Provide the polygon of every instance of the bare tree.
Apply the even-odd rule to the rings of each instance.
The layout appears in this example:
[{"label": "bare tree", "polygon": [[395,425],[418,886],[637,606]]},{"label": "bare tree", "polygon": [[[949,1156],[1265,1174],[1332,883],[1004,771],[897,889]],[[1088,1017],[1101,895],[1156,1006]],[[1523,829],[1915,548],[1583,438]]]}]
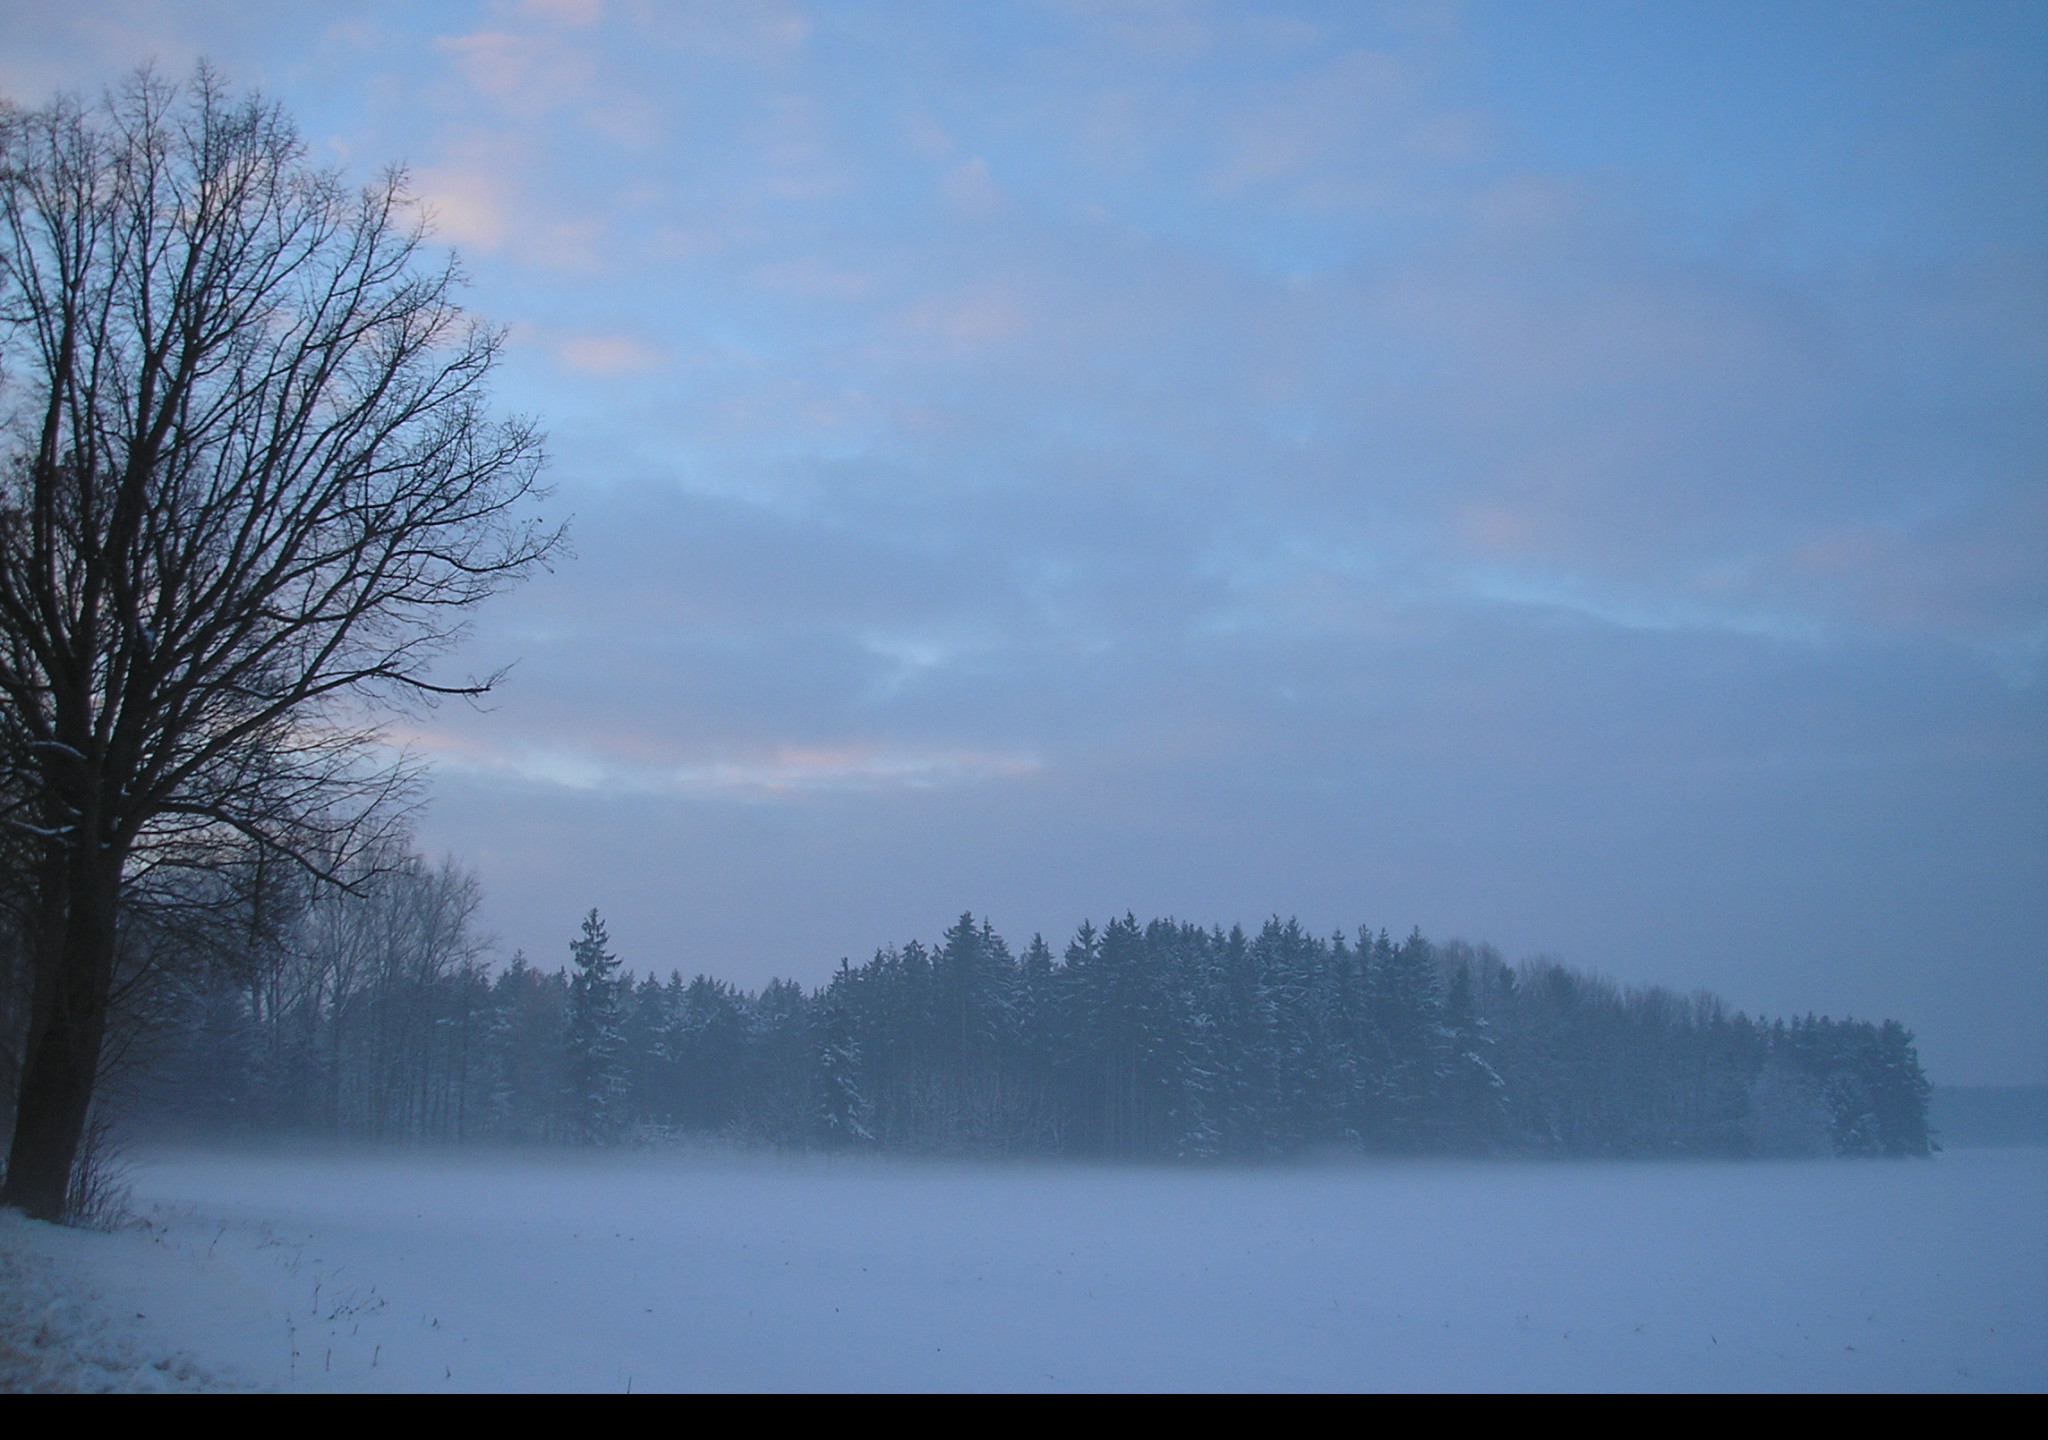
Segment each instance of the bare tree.
[{"label": "bare tree", "polygon": [[4,1199],[37,1216],[57,1217],[94,1092],[124,915],[165,878],[213,863],[228,843],[326,875],[369,844],[409,777],[379,756],[374,721],[388,707],[486,691],[497,677],[443,681],[434,668],[462,633],[470,608],[546,560],[561,538],[532,514],[542,448],[530,424],[491,416],[485,386],[503,338],[459,310],[453,261],[428,263],[421,220],[396,170],[361,191],[309,163],[292,121],[273,102],[231,95],[209,68],[178,84],[143,69],[96,105],[62,97],[38,109],[0,108],[0,678],[0,820],[19,844],[33,994]]}]

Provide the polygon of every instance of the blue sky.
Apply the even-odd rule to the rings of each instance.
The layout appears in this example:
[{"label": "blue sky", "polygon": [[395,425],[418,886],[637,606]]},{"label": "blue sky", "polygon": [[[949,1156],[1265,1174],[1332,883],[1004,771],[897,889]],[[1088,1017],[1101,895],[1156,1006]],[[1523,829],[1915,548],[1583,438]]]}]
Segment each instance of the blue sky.
[{"label": "blue sky", "polygon": [[484,616],[469,660],[521,662],[499,702],[404,727],[437,771],[423,838],[479,867],[502,944],[554,962],[589,904],[603,907],[629,965],[801,979],[974,908],[1018,940],[1117,912],[1424,929],[1562,957],[1627,980],[1716,988],[1742,1008],[1901,1016],[1941,1081],[2048,1080],[2048,12],[2031,5],[656,6],[562,0],[531,5],[5,5],[0,87],[20,101],[101,83],[146,56],[179,70],[203,54],[292,107],[317,158],[362,172],[401,158],[472,276],[472,305],[511,333],[501,397],[544,418],[578,557]]}]

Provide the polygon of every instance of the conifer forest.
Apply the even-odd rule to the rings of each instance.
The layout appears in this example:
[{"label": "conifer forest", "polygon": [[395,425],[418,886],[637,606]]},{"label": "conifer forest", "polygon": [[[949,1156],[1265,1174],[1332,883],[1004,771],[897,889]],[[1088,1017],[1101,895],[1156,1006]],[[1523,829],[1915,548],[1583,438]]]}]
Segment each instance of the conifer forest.
[{"label": "conifer forest", "polygon": [[1349,1152],[1633,1157],[1927,1154],[1929,1088],[1909,1033],[1896,1021],[1748,1017],[1709,995],[1623,987],[1554,962],[1507,964],[1492,948],[1366,929],[1324,936],[1275,918],[1251,931],[1129,916],[1081,926],[1059,950],[1036,935],[1019,952],[986,921],[965,913],[933,943],[890,945],[814,989],[780,979],[751,992],[709,975],[636,971],[616,954],[594,910],[558,966],[489,963],[471,928],[479,889],[453,862],[435,868],[413,858],[358,890],[315,893],[236,965],[196,970],[132,1027],[130,1064],[148,1069],[156,1119],[192,1131],[468,1142],[644,1143],[698,1137],[758,1145],[986,1156],[1059,1155],[1157,1161],[1245,1160]]}]

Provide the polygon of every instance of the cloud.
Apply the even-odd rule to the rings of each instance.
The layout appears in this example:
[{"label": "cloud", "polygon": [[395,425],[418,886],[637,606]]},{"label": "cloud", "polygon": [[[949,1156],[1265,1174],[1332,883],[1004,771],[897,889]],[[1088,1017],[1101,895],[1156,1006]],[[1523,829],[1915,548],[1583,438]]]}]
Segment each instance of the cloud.
[{"label": "cloud", "polygon": [[519,238],[519,258],[529,264],[557,270],[592,272],[600,270],[604,263],[603,245],[607,230],[605,221],[595,218],[530,224]]},{"label": "cloud", "polygon": [[435,236],[454,244],[485,252],[497,250],[504,242],[510,229],[510,206],[501,174],[473,164],[450,163],[425,166],[413,172],[414,189],[427,209]]},{"label": "cloud", "polygon": [[1261,99],[1224,120],[1224,153],[1213,182],[1224,191],[1280,182],[1301,198],[1334,198],[1357,188],[1357,178],[1369,173],[1400,135],[1397,126],[1410,119],[1414,85],[1409,64],[1387,52],[1360,50],[1337,57],[1274,86]]},{"label": "cloud", "polygon": [[866,294],[874,287],[876,277],[872,273],[831,262],[816,256],[801,256],[764,266],[755,273],[756,283],[766,289],[800,297],[854,299]]},{"label": "cloud", "polygon": [[954,356],[981,351],[1024,334],[1031,325],[1030,306],[1016,289],[1001,285],[989,285],[969,292],[931,296],[915,303],[899,319],[901,329],[911,335],[939,342],[939,353]]},{"label": "cloud", "polygon": [[511,112],[531,118],[586,95],[598,68],[593,56],[555,36],[489,30],[437,39],[436,47],[452,57],[458,74],[472,90]]},{"label": "cloud", "polygon": [[519,0],[519,12],[563,28],[586,29],[598,25],[603,19],[605,6],[602,0]]},{"label": "cloud", "polygon": [[667,356],[662,350],[634,336],[617,334],[587,334],[562,337],[553,346],[556,357],[565,368],[578,373],[597,376],[612,376],[657,368],[666,362]]},{"label": "cloud", "polygon": [[731,4],[721,0],[684,0],[680,3],[644,7],[636,18],[636,42],[660,46],[687,56],[705,58],[722,65],[737,63],[764,73],[776,74],[806,47],[815,28],[804,6],[789,0],[756,0],[752,3]]},{"label": "cloud", "polygon": [[975,157],[949,168],[942,183],[943,192],[950,203],[966,214],[989,215],[1001,207],[1003,197],[1000,189],[992,179],[985,158]]},{"label": "cloud", "polygon": [[756,755],[659,764],[576,745],[530,745],[511,749],[485,748],[421,732],[411,737],[413,754],[425,754],[446,771],[574,792],[702,798],[728,797],[759,800],[794,800],[820,793],[919,791],[1021,779],[1043,769],[1042,761],[1029,753],[993,754],[970,751],[916,752],[894,747],[853,745],[824,749],[784,747]]}]

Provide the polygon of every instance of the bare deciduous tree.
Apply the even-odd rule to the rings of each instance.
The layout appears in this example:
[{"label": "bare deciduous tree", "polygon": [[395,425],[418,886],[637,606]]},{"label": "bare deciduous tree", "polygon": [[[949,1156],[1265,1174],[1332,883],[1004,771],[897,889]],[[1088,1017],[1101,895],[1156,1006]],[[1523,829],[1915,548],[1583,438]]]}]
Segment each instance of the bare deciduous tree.
[{"label": "bare deciduous tree", "polygon": [[228,843],[326,872],[367,843],[408,778],[374,748],[378,707],[484,692],[496,677],[446,682],[435,673],[473,606],[545,560],[560,538],[533,515],[541,442],[530,425],[490,414],[485,387],[502,339],[457,307],[454,263],[428,264],[421,221],[396,170],[362,191],[310,163],[290,119],[272,102],[234,95],[204,66],[182,84],[142,70],[102,101],[0,109],[0,752],[0,817],[19,851],[33,996],[4,1199],[38,1216],[59,1215],[100,1063],[122,918],[157,878],[209,864]]}]

